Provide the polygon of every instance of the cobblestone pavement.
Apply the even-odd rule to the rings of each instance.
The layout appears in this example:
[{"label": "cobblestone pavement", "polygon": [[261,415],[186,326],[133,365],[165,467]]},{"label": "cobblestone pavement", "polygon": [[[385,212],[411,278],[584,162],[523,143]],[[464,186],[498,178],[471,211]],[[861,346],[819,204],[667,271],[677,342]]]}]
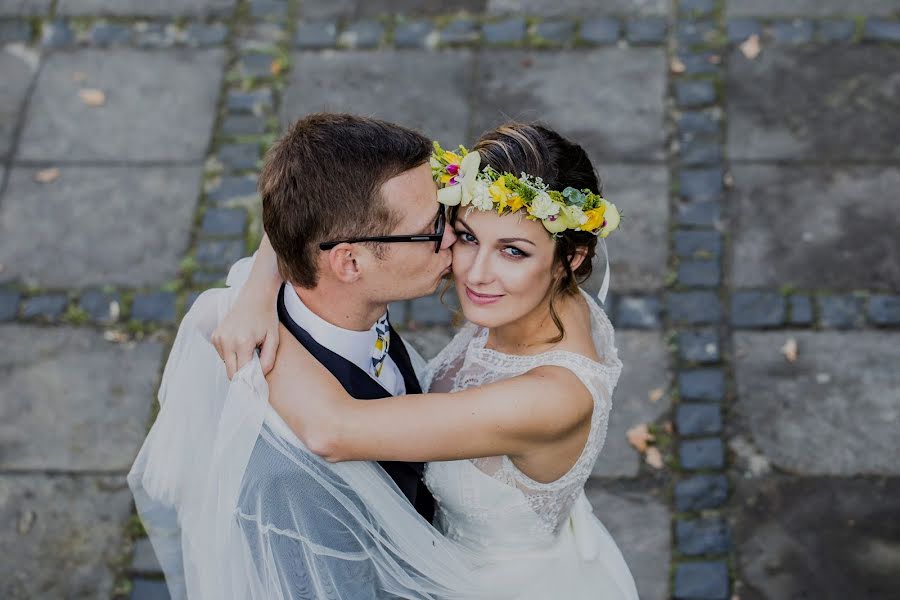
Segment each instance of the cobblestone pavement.
[{"label": "cobblestone pavement", "polygon": [[[264,149],[287,122],[320,109],[359,111],[419,127],[450,147],[510,117],[542,120],[583,143],[599,166],[607,194],[627,216],[611,248],[614,297],[608,305],[625,365],[606,445],[588,489],[595,509],[624,550],[645,600],[900,598],[900,235],[900,0],[461,0],[452,4],[430,0],[0,0],[0,557],[0,595],[4,598],[166,598],[155,561],[136,518],[124,478],[154,413],[154,393],[175,326],[199,291],[220,283],[229,264],[255,247],[261,234],[254,178]],[[450,314],[435,296],[392,307],[410,342],[432,356],[452,335]],[[662,464],[630,447],[625,431],[647,423]]]}]

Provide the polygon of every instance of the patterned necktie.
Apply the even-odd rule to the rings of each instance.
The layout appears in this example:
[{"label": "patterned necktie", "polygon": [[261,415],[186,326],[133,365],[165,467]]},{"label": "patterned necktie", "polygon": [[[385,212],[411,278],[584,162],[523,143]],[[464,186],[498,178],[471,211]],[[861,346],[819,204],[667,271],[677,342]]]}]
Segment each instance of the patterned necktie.
[{"label": "patterned necktie", "polygon": [[371,360],[372,362],[372,372],[376,377],[380,376],[383,368],[385,359],[388,353],[390,342],[390,331],[387,318],[385,314],[375,325],[377,336]]}]

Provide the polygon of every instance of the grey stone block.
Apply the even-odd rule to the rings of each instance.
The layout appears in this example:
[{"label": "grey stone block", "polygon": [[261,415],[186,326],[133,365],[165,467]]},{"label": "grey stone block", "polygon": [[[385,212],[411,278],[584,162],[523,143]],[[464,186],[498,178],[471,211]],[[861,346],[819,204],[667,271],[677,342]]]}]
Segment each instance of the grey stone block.
[{"label": "grey stone block", "polygon": [[593,468],[592,477],[638,477],[643,457],[627,442],[627,431],[639,424],[657,422],[671,409],[671,394],[665,393],[655,402],[650,399],[650,391],[657,389],[667,390],[669,386],[668,365],[669,361],[667,349],[660,331],[642,331],[619,329],[616,333],[616,343],[619,357],[623,364],[623,370],[615,392],[605,445]]},{"label": "grey stone block", "polygon": [[727,10],[729,15],[740,16],[750,16],[787,17],[802,15],[810,18],[819,17],[828,17],[845,15],[849,12],[855,15],[868,15],[889,16],[895,14],[898,9],[895,0],[855,0],[851,6],[844,0],[794,0],[787,2],[780,0],[755,0],[750,1],[728,3]]},{"label": "grey stone block", "polygon": [[818,298],[819,314],[822,327],[832,329],[849,329],[861,327],[863,323],[863,304],[862,299],[854,296],[844,295],[840,296],[823,296]]},{"label": "grey stone block", "polygon": [[248,217],[246,210],[240,209],[216,209],[208,209],[204,214],[201,226],[201,232],[207,236],[240,236],[244,235],[246,229]]},{"label": "grey stone block", "polygon": [[151,3],[144,0],[59,0],[56,11],[58,15],[67,16],[137,16],[160,17],[196,17],[200,18],[223,17],[230,15],[237,0],[155,0]]},{"label": "grey stone block", "polygon": [[218,181],[214,181],[206,191],[206,197],[208,201],[221,206],[244,205],[255,203],[258,198],[257,177],[252,174],[247,176],[223,176]]},{"label": "grey stone block", "polygon": [[676,37],[679,45],[683,47],[708,44],[714,40],[716,33],[716,25],[712,21],[704,20],[702,21],[680,20],[676,29]]},{"label": "grey stone block", "polygon": [[426,47],[431,36],[434,31],[434,27],[432,23],[428,21],[405,21],[397,24],[394,33],[394,43],[397,48],[419,48]]},{"label": "grey stone block", "polygon": [[143,322],[171,323],[175,321],[176,315],[176,297],[174,293],[163,291],[153,292],[136,294],[131,308],[130,315],[132,319]]},{"label": "grey stone block", "polygon": [[831,162],[900,159],[900,121],[894,117],[900,110],[900,97],[885,89],[881,83],[895,76],[896,64],[900,64],[900,47],[869,45],[826,45],[821,47],[803,46],[775,46],[768,48],[751,61],[738,49],[731,53],[726,85],[729,157],[733,161],[824,161]]},{"label": "grey stone block", "polygon": [[288,8],[288,2],[281,0],[250,0],[250,13],[253,18],[262,19],[283,19],[287,16]]},{"label": "grey stone block", "polygon": [[564,45],[572,41],[575,30],[575,22],[571,20],[556,19],[538,22],[534,30],[535,36],[538,40],[544,43],[559,46]]},{"label": "grey stone block", "polygon": [[100,323],[111,323],[117,320],[121,303],[121,297],[117,292],[107,293],[97,289],[84,291],[79,300],[79,306],[89,317],[92,321]]},{"label": "grey stone block", "polygon": [[680,152],[680,161],[681,165],[689,167],[714,166],[720,165],[722,161],[722,146],[715,140],[695,139],[682,144]]},{"label": "grey stone block", "polygon": [[229,113],[261,116],[271,111],[273,107],[273,97],[270,89],[262,89],[247,92],[235,90],[229,90],[226,97],[226,108]]},{"label": "grey stone block", "polygon": [[723,190],[722,175],[722,168],[682,168],[679,175],[679,195],[683,198],[692,201],[709,201],[718,199],[721,195]]},{"label": "grey stone block", "polygon": [[880,326],[895,326],[900,324],[900,296],[894,295],[874,295],[869,299],[868,308],[868,318],[871,323]]},{"label": "grey stone block", "polygon": [[[447,147],[453,147],[467,140],[468,105],[472,95],[472,74],[474,67],[474,55],[469,50],[456,50],[437,53],[423,53],[393,50],[385,50],[377,53],[350,51],[335,53],[316,53],[300,52],[293,55],[290,83],[284,93],[280,118],[283,128],[302,115],[325,110],[370,115],[424,131]],[[433,94],[436,89],[442,90],[441,94]],[[359,90],[368,90],[364,95]]]},{"label": "grey stone block", "polygon": [[680,520],[676,522],[676,541],[678,549],[683,555],[690,556],[725,554],[731,549],[731,541],[727,523],[720,519],[700,519],[696,520]]},{"label": "grey stone block", "polygon": [[130,572],[142,575],[162,575],[162,570],[151,543],[148,538],[142,538],[135,541],[133,555],[130,568]]},{"label": "grey stone block", "polygon": [[188,26],[185,30],[185,43],[190,46],[197,47],[203,47],[216,46],[224,44],[228,34],[228,27],[222,24],[215,23],[211,24],[201,23],[195,23],[188,24]]},{"label": "grey stone block", "polygon": [[201,267],[208,268],[228,268],[245,255],[245,245],[243,240],[203,240],[197,244],[196,257],[197,262]]},{"label": "grey stone block", "polygon": [[305,0],[300,4],[299,13],[302,18],[308,20],[315,20],[336,19],[341,17],[348,18],[352,18],[359,7],[357,0]]},{"label": "grey stone block", "polygon": [[659,298],[654,296],[645,296],[641,297],[631,296],[625,296],[618,300],[615,322],[617,327],[629,329],[655,329],[660,327],[660,305]]},{"label": "grey stone block", "polygon": [[[49,328],[8,324],[0,327],[0,368],[4,374],[0,381],[4,429],[5,448],[0,458],[0,468],[7,471],[127,471],[146,435],[146,426],[158,382],[158,374],[163,348],[160,342],[139,342],[115,345],[104,339],[102,333],[86,328],[58,327]],[[121,542],[122,523],[130,510],[130,493],[126,492],[128,508],[122,517],[114,519],[117,550]],[[63,497],[66,504],[77,501],[71,497]],[[98,562],[95,553],[90,556],[91,564]]]},{"label": "grey stone block", "polygon": [[712,82],[705,80],[684,80],[675,82],[675,95],[678,106],[682,108],[700,108],[715,103],[716,99],[716,92]]},{"label": "grey stone block", "polygon": [[188,294],[185,301],[185,312],[189,311],[202,292],[197,291],[193,291]]},{"label": "grey stone block", "polygon": [[133,588],[130,596],[130,600],[168,600],[171,598],[165,581],[158,579],[135,578],[132,582]]},{"label": "grey stone block", "polygon": [[718,295],[712,291],[687,291],[685,292],[670,292],[667,296],[667,312],[670,319],[676,323],[699,324],[711,324],[718,323],[723,315]]},{"label": "grey stone block", "polygon": [[[610,163],[624,159],[638,159],[644,163],[663,159],[664,155],[663,108],[665,84],[665,54],[661,48],[599,48],[560,51],[499,50],[491,53],[491,60],[480,62],[480,75],[477,79],[473,131],[485,131],[511,119],[526,121],[540,120],[564,135],[574,136],[593,159]],[[560,90],[570,88],[573,81],[617,82],[615,85],[579,85],[576,94],[561,94]],[[596,110],[604,106],[604,119],[596,119]]]},{"label": "grey stone block", "polygon": [[720,433],[722,429],[722,420],[720,406],[713,404],[705,404],[685,403],[678,406],[676,414],[676,428],[680,435],[707,435]]},{"label": "grey stone block", "polygon": [[793,325],[811,325],[813,321],[813,309],[812,302],[809,296],[793,295],[789,299],[790,314],[789,323]]},{"label": "grey stone block", "polygon": [[57,48],[69,46],[75,44],[75,35],[65,21],[58,20],[54,21],[45,21],[41,27],[41,45],[46,48]]},{"label": "grey stone block", "polygon": [[0,0],[0,16],[30,17],[33,16],[45,16],[49,14],[53,0]]},{"label": "grey stone block", "polygon": [[706,330],[698,331],[683,331],[678,333],[678,345],[679,355],[682,360],[687,362],[710,363],[718,362],[720,359],[720,348],[718,336],[714,331]]},{"label": "grey stone block", "polygon": [[337,27],[335,23],[330,21],[323,22],[302,22],[297,24],[295,32],[294,45],[299,49],[311,50],[329,48],[336,46],[337,36]]},{"label": "grey stone block", "polygon": [[266,121],[263,117],[254,115],[229,115],[222,121],[221,130],[224,135],[234,136],[249,135],[260,135],[266,132]]},{"label": "grey stone block", "polygon": [[726,26],[728,40],[734,43],[742,43],[754,35],[758,36],[762,36],[762,25],[757,19],[729,19]]},{"label": "grey stone block", "polygon": [[[6,534],[0,537],[0,578],[3,582],[3,596],[8,599],[91,598],[112,598],[114,585],[114,570],[108,566],[117,562],[121,552],[123,526],[132,511],[132,499],[123,475],[107,476],[73,476],[69,474],[20,473],[0,475],[0,519],[8,524]],[[97,429],[97,437],[109,441],[109,433]],[[61,389],[53,401],[70,398]],[[94,373],[98,380],[108,380],[109,373]],[[122,407],[111,405],[107,413],[114,413]],[[113,360],[109,365],[110,372],[118,368]],[[129,460],[121,466],[126,470],[133,454],[128,455]],[[68,411],[61,410],[59,416],[66,419]],[[96,445],[96,438],[83,442]]]},{"label": "grey stone block", "polygon": [[218,270],[212,271],[206,270],[193,273],[191,277],[192,285],[206,289],[223,286],[227,276],[226,269],[223,267]]},{"label": "grey stone block", "polygon": [[733,293],[731,300],[731,321],[733,326],[740,328],[752,328],[775,327],[784,324],[786,316],[786,300],[781,294],[773,292],[745,291]]},{"label": "grey stone block", "polygon": [[455,293],[451,291],[444,296],[444,301],[442,302],[439,294],[435,294],[415,299],[410,303],[410,320],[418,324],[429,325],[450,325],[453,319],[453,311],[458,310],[459,304],[457,299]]},{"label": "grey stone block", "polygon": [[52,322],[58,320],[62,315],[68,304],[68,299],[66,295],[60,294],[42,294],[28,298],[22,303],[21,314],[23,318],[28,319],[35,318]]},{"label": "grey stone block", "polygon": [[728,600],[730,596],[728,568],[725,561],[716,561],[712,562],[685,563],[677,565],[675,573],[674,592],[674,600]]},{"label": "grey stone block", "polygon": [[21,300],[21,294],[17,290],[4,288],[0,288],[0,322],[10,321],[14,320],[18,312]]},{"label": "grey stone block", "polygon": [[721,253],[721,236],[718,232],[710,231],[676,230],[675,235],[675,251],[677,255],[684,258],[701,257],[706,258],[719,256]]},{"label": "grey stone block", "polygon": [[680,285],[692,287],[718,287],[721,282],[721,270],[717,261],[702,261],[687,260],[679,262],[677,280]]},{"label": "grey stone block", "polygon": [[240,170],[255,170],[260,159],[260,148],[258,143],[250,143],[246,143],[224,144],[219,148],[218,159],[226,169],[239,171]]},{"label": "grey stone block", "polygon": [[587,20],[582,24],[580,32],[580,39],[589,44],[600,45],[609,45],[614,44],[618,41],[621,26],[618,20],[614,18],[599,18]]},{"label": "grey stone block", "polygon": [[863,35],[864,40],[872,42],[883,42],[896,43],[900,42],[900,22],[895,20],[869,19],[866,23]]},{"label": "grey stone block", "polygon": [[818,38],[824,42],[847,42],[851,40],[855,32],[856,25],[853,21],[847,20],[829,20],[819,22],[818,27]]},{"label": "grey stone block", "polygon": [[678,4],[679,12],[683,15],[694,16],[703,15],[711,13],[715,10],[716,4],[715,0],[680,0]]},{"label": "grey stone block", "polygon": [[724,399],[725,385],[724,374],[721,369],[707,368],[700,369],[687,369],[679,371],[679,393],[682,399],[690,400],[720,401]]},{"label": "grey stone block", "polygon": [[344,47],[351,48],[373,48],[377,47],[381,44],[384,34],[384,27],[380,22],[372,20],[365,20],[351,23],[347,25],[341,33],[339,39],[339,44]]},{"label": "grey stone block", "polygon": [[135,27],[135,36],[134,40],[135,44],[138,48],[169,48],[175,45],[178,40],[178,31],[174,24],[156,23],[138,23]]},{"label": "grey stone block", "polygon": [[626,28],[625,37],[628,42],[634,44],[659,44],[665,42],[667,31],[667,20],[663,17],[643,17],[639,18],[633,18],[626,21]]},{"label": "grey stone block", "polygon": [[287,38],[288,32],[285,24],[262,21],[250,21],[238,24],[235,39],[235,45],[240,52],[271,52],[273,48],[283,43]]},{"label": "grey stone block", "polygon": [[705,438],[697,439],[682,440],[679,446],[679,457],[680,465],[683,469],[690,470],[719,469],[723,468],[725,464],[724,447],[720,438]]},{"label": "grey stone block", "polygon": [[32,33],[31,24],[25,20],[15,19],[17,20],[0,20],[0,45],[4,45],[12,43],[21,43],[26,44],[31,41]]},{"label": "grey stone block", "polygon": [[677,119],[677,124],[680,136],[684,139],[690,139],[697,136],[704,135],[717,135],[720,131],[720,120],[708,111],[686,111],[679,115]]},{"label": "grey stone block", "polygon": [[[900,370],[896,369],[897,343],[896,334],[887,331],[819,332],[794,330],[789,332],[739,332],[734,335],[735,375],[737,398],[731,409],[730,424],[754,443],[764,457],[778,468],[799,475],[843,476],[900,474],[900,463],[896,459],[900,450],[900,438],[896,436],[900,402]],[[796,341],[798,349],[797,359],[790,364],[779,351],[788,336]]]},{"label": "grey stone block", "polygon": [[729,486],[728,479],[723,475],[697,475],[677,482],[675,486],[675,503],[678,511],[696,511],[720,507],[728,500]]},{"label": "grey stone block", "polygon": [[133,32],[131,28],[125,25],[114,23],[97,23],[91,27],[88,36],[91,45],[96,46],[127,45],[132,41]]},{"label": "grey stone block", "polygon": [[487,11],[492,14],[503,13],[513,13],[546,16],[582,15],[586,17],[617,15],[633,15],[637,16],[652,15],[668,15],[671,5],[663,0],[606,0],[599,2],[595,0],[558,0],[552,3],[545,0],[487,0]]},{"label": "grey stone block", "polygon": [[201,177],[201,166],[145,168],[118,167],[62,167],[60,177],[50,185],[34,182],[32,169],[12,168],[0,209],[0,254],[7,263],[6,274],[41,286],[59,288],[85,288],[109,284],[135,287],[160,285],[176,275],[178,263],[186,248]]},{"label": "grey stone block", "polygon": [[482,26],[482,30],[484,41],[488,44],[498,45],[503,44],[515,44],[524,41],[526,32],[526,24],[524,19],[520,17],[514,17],[499,21],[486,23]]},{"label": "grey stone block", "polygon": [[[175,50],[148,53],[133,49],[119,48],[111,50],[84,49],[50,55],[41,70],[29,107],[20,143],[19,158],[26,160],[57,161],[169,161],[180,162],[203,159],[213,124],[225,54],[220,50]],[[106,92],[106,103],[101,107],[88,106],[79,97],[79,89],[84,87],[96,88]],[[86,84],[75,82],[71,74],[76,71],[86,73]]]},{"label": "grey stone block", "polygon": [[776,43],[793,44],[804,44],[809,43],[813,40],[814,26],[812,21],[806,20],[796,19],[791,21],[779,21],[772,25],[771,30],[771,34]]},{"label": "grey stone block", "polygon": [[409,15],[437,16],[456,13],[480,14],[485,12],[487,0],[460,0],[450,5],[441,0],[361,0],[358,4],[357,9],[361,16],[368,17],[376,17],[394,14]]},{"label": "grey stone block", "polygon": [[480,29],[478,23],[471,19],[466,17],[460,17],[451,21],[444,27],[440,30],[440,40],[443,45],[459,45],[470,44],[478,41],[480,37]]},{"label": "grey stone block", "polygon": [[678,224],[683,225],[705,227],[713,227],[719,224],[721,220],[721,206],[719,202],[713,201],[701,201],[699,202],[682,202],[677,205],[677,220]]},{"label": "grey stone block", "polygon": [[268,54],[256,53],[248,53],[239,57],[236,66],[237,72],[241,78],[262,79],[272,78],[273,74],[272,71],[275,60],[274,56]]},{"label": "grey stone block", "polygon": [[678,57],[681,62],[684,66],[684,73],[688,75],[698,75],[718,73],[721,69],[721,59],[719,55],[711,52],[679,52]]},{"label": "grey stone block", "polygon": [[[449,343],[456,331],[451,326],[416,327],[414,330],[403,331],[402,336],[404,343],[413,347],[427,360],[429,360],[434,357]],[[390,306],[392,325],[396,328],[401,326],[394,316],[394,306]],[[405,308],[400,312],[405,312]]]}]

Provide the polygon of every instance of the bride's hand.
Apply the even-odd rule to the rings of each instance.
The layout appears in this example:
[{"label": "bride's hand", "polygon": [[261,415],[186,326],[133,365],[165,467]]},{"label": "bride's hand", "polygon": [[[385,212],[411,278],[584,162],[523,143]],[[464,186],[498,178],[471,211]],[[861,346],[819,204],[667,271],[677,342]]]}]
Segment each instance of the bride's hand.
[{"label": "bride's hand", "polygon": [[224,362],[229,379],[246,364],[251,361],[255,350],[260,347],[260,361],[264,375],[274,367],[276,351],[279,344],[279,324],[276,308],[277,295],[273,296],[270,292],[251,288],[248,284],[241,290],[235,303],[213,332],[211,340],[217,351]]}]

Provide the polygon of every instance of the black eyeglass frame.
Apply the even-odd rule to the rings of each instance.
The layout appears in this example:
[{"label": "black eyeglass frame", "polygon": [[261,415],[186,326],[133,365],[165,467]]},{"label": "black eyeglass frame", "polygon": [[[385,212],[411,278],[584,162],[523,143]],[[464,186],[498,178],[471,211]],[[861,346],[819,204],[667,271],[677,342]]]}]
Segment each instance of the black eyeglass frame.
[{"label": "black eyeglass frame", "polygon": [[382,243],[429,242],[435,242],[435,253],[439,253],[446,225],[446,213],[444,205],[439,205],[438,211],[435,222],[436,231],[434,234],[416,235],[396,235],[356,238],[334,241],[324,242],[319,244],[319,250],[329,250],[340,244],[346,243],[378,242]]}]

